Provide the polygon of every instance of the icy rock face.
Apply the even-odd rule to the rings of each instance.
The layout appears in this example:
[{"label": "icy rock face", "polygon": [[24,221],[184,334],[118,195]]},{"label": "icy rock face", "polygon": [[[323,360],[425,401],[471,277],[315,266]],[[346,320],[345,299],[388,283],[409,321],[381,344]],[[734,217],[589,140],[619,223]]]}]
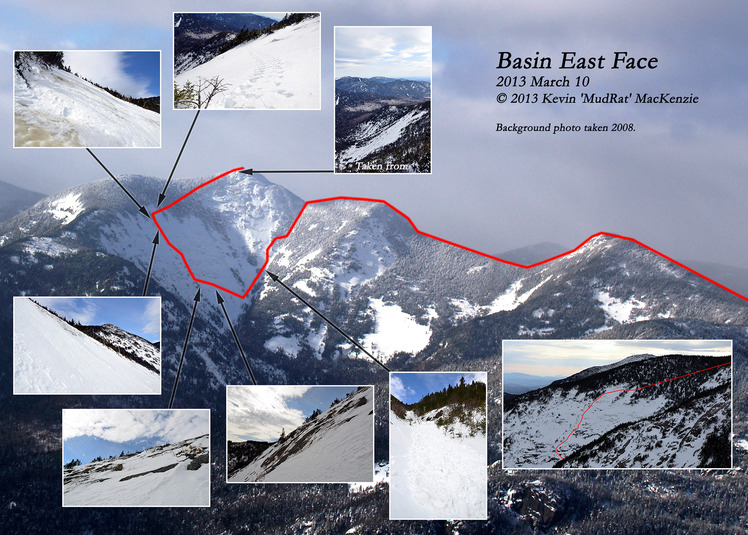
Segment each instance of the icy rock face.
[{"label": "icy rock face", "polygon": [[558,488],[563,484],[552,485],[540,480],[521,483],[517,489],[510,489],[512,498],[510,508],[519,515],[522,520],[534,529],[546,530],[564,517],[568,500],[569,489]]}]

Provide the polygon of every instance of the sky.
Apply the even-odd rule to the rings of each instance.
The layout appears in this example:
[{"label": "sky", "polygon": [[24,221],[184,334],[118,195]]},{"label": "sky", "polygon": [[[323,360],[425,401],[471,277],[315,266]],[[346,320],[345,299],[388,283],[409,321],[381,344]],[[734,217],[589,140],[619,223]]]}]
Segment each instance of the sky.
[{"label": "sky", "polygon": [[106,458],[111,455],[118,456],[123,450],[125,453],[138,451],[164,444],[168,444],[210,433],[210,410],[204,409],[63,409],[63,462],[67,463],[73,459],[79,459],[84,464],[99,456]]},{"label": "sky", "polygon": [[559,376],[566,377],[592,366],[599,366],[613,363],[633,355],[646,354],[661,356],[670,354],[716,356],[732,355],[731,340],[510,340],[504,340],[503,345],[503,373],[515,372],[541,376]]},{"label": "sky", "polygon": [[427,26],[394,27],[386,26],[373,27],[359,26],[335,28],[335,79],[345,76],[364,77],[384,76],[393,78],[431,79],[432,37],[432,28]]},{"label": "sky", "polygon": [[69,320],[75,320],[84,325],[101,325],[109,323],[151,342],[156,342],[160,340],[161,320],[161,302],[160,297],[123,297],[35,297],[34,300],[47,307]]},{"label": "sky", "polygon": [[[601,230],[631,237],[683,263],[693,260],[748,266],[745,232],[748,227],[748,151],[748,39],[743,22],[748,19],[748,3],[729,0],[601,3],[589,0],[570,3],[505,1],[440,2],[438,10],[430,0],[359,2],[321,0],[314,5],[322,14],[322,107],[321,111],[214,111],[201,114],[174,175],[180,177],[212,177],[238,166],[262,169],[332,169],[333,163],[334,26],[431,26],[433,41],[433,173],[429,175],[383,175],[275,174],[268,177],[306,200],[342,196],[383,198],[408,215],[425,232],[491,254],[543,242],[557,242],[569,250]],[[127,7],[84,0],[72,5],[42,0],[5,6],[0,24],[0,62],[7,66],[0,79],[0,140],[1,180],[46,194],[108,177],[83,149],[12,149],[12,50],[68,49],[162,50],[163,88],[171,88],[173,11],[205,9],[206,3],[197,1],[131,2]],[[529,92],[496,87],[498,75],[590,76],[588,91],[599,93],[660,92],[700,96],[699,103],[678,105],[610,104],[498,104],[498,93]],[[111,149],[99,154],[113,173],[168,177],[195,113],[171,110],[167,95],[163,107],[163,140],[161,149]],[[658,57],[657,69],[501,72],[495,67],[501,50],[520,56],[545,55],[557,60],[564,50],[591,57],[625,51],[637,57]],[[591,125],[634,124],[635,132],[496,133],[496,123],[526,125]],[[252,4],[253,12],[277,10],[277,2],[261,0]],[[220,6],[227,11],[247,11],[243,2],[225,1]],[[291,11],[306,11],[305,2],[291,1],[283,7]],[[553,93],[579,92],[578,88],[551,88]]]},{"label": "sky", "polygon": [[283,430],[287,434],[302,424],[316,408],[325,413],[335,399],[344,399],[348,393],[355,392],[358,386],[281,386],[253,385],[251,386],[227,386],[227,438],[231,441],[240,441],[249,440],[271,442],[276,441]]},{"label": "sky", "polygon": [[390,393],[404,403],[409,404],[417,402],[427,394],[440,391],[449,385],[456,386],[463,377],[468,384],[476,381],[486,383],[486,372],[392,372],[390,376]]},{"label": "sky", "polygon": [[142,98],[160,95],[160,56],[159,51],[82,51],[70,50],[64,52],[63,62],[75,73],[100,85],[114,89],[127,96]]}]

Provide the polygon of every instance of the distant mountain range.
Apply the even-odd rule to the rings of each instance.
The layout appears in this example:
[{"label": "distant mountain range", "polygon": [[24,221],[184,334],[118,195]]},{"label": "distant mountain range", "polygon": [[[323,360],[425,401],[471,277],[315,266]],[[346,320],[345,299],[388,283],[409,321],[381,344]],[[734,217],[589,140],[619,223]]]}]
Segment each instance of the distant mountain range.
[{"label": "distant mountain range", "polygon": [[224,45],[229,42],[244,28],[248,30],[267,28],[278,21],[274,19],[250,13],[174,13],[174,71],[175,75],[206,62],[216,56]]},{"label": "distant mountain range", "polygon": [[46,195],[37,192],[28,190],[0,181],[0,221],[7,220],[30,207],[41,199]]},{"label": "distant mountain range", "polygon": [[[747,438],[748,389],[745,381],[748,344],[748,307],[745,301],[631,241],[600,235],[567,256],[531,269],[515,267],[421,235],[404,218],[382,203],[348,200],[309,204],[288,237],[276,242],[269,254],[269,268],[394,370],[488,370],[489,514],[493,526],[514,526],[512,512],[507,492],[522,488],[526,500],[519,510],[546,511],[553,495],[556,524],[587,503],[602,511],[598,495],[570,474],[545,475],[538,489],[530,483],[538,477],[501,473],[501,341],[505,339],[600,338],[733,339],[735,434]],[[0,343],[6,358],[0,372],[5,384],[11,385],[12,295],[141,295],[157,228],[140,213],[112,180],[87,183],[47,197],[0,226],[0,302],[7,304],[0,316]],[[225,296],[225,306],[259,384],[376,384],[375,458],[384,462],[388,457],[386,374],[277,284],[262,275],[245,300]],[[167,236],[186,253],[197,277],[245,291],[258,273],[272,237],[286,234],[305,201],[262,177],[237,174],[224,177],[163,213]],[[280,533],[292,530],[297,517],[334,532],[342,526],[401,533],[411,528],[388,521],[386,483],[352,495],[345,487],[321,490],[305,486],[279,486],[270,494],[252,491],[251,497],[220,482],[213,485],[213,510],[160,511],[169,522],[186,514],[192,525],[217,528],[212,519],[220,502],[221,516],[253,514],[259,530]],[[25,464],[50,475],[59,470],[59,410],[71,404],[69,397],[12,396],[6,391],[9,422],[7,460],[0,475],[20,491],[11,498],[20,505],[6,522],[13,532],[32,521],[63,527],[50,503],[59,503],[59,478],[31,480],[13,467]],[[174,407],[219,407],[212,422],[217,434],[224,433],[225,384],[246,384],[250,380],[213,289],[203,284]],[[199,283],[193,282],[180,256],[162,241],[156,251],[148,292],[163,296],[163,396],[99,396],[99,407],[166,406],[173,385]],[[698,475],[648,475],[653,486],[683,485],[708,495],[718,490],[728,501],[742,499],[748,480],[739,471],[723,482]],[[119,177],[128,190],[152,210],[164,186],[164,180],[133,175]],[[637,475],[603,472],[590,488],[633,488]],[[213,177],[173,180],[166,195],[169,203]],[[225,471],[224,441],[215,457],[217,474]],[[167,520],[147,512],[149,522],[166,530]],[[90,519],[92,527],[106,529],[107,521]],[[665,504],[660,494],[647,494],[647,500]]]}]

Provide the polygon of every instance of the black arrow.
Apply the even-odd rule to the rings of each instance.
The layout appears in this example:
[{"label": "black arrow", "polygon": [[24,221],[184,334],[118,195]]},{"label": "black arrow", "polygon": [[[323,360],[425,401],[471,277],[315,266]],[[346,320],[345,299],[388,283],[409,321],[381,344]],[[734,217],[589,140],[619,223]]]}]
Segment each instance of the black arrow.
[{"label": "black arrow", "polygon": [[173,404],[183,363],[189,340],[197,306],[200,300],[200,290],[199,288],[194,297],[194,304],[186,336],[183,347],[175,381],[168,408],[171,409]]},{"label": "black arrow", "polygon": [[148,286],[155,254],[156,248],[159,243],[159,234],[157,231],[152,242],[153,244],[152,253],[150,257],[149,267],[148,268],[143,291],[143,296],[145,296],[147,291]]},{"label": "black arrow", "polygon": [[146,216],[150,218],[150,215],[145,207],[138,202],[123,185],[106,167],[94,154],[90,149],[86,148],[88,152],[101,166],[107,173],[128,196],[139,208],[139,212]]},{"label": "black arrow", "polygon": [[157,207],[160,206],[165,198],[165,194],[167,189],[174,174],[175,170],[183,152],[189,138],[194,127],[200,112],[200,109],[198,109],[181,148],[167,181],[162,192],[159,195],[158,200]]},{"label": "black arrow", "polygon": [[254,385],[258,385],[256,381],[244,352],[240,343],[237,335],[231,321],[224,305],[224,300],[218,291],[216,289],[216,294],[217,302],[221,307],[228,323],[236,344]]},{"label": "black arrow", "polygon": [[250,168],[240,171],[240,173],[247,174],[251,176],[255,173],[268,174],[283,174],[306,173],[334,173],[334,170],[264,170],[262,171]]},{"label": "black arrow", "polygon": [[296,292],[288,286],[276,275],[267,270],[265,271],[271,279],[281,285],[303,303],[352,343],[363,352],[388,372],[390,372],[390,369],[377,359],[357,342],[312,305],[308,302]]}]

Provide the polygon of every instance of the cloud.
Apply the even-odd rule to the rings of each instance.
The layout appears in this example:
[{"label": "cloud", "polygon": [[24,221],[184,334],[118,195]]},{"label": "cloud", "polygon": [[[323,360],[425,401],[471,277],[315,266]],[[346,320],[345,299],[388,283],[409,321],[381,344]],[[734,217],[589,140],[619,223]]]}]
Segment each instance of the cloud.
[{"label": "cloud", "polygon": [[99,311],[99,307],[94,300],[85,298],[77,298],[39,297],[34,300],[70,320],[74,320],[85,325],[91,325]]},{"label": "cloud", "polygon": [[292,399],[301,397],[313,387],[307,386],[261,386],[228,386],[227,391],[227,430],[228,440],[245,440],[249,438],[254,440],[269,441],[277,439],[284,428],[287,432],[299,426],[305,419],[305,415],[301,410],[290,407],[289,403]]},{"label": "cloud", "polygon": [[411,396],[415,395],[415,392],[412,388],[405,386],[401,378],[391,374],[390,379],[390,393],[401,401],[405,401],[407,399]]},{"label": "cloud", "polygon": [[114,89],[126,95],[138,98],[150,96],[148,90],[149,80],[143,77],[134,77],[126,73],[124,56],[123,52],[109,51],[74,51],[70,50],[64,52],[64,62],[71,69],[73,73],[77,73],[81,76],[100,85]]},{"label": "cloud", "polygon": [[115,442],[124,442],[144,438],[160,440],[166,443],[171,443],[201,435],[210,431],[208,410],[112,409],[64,409],[63,414],[63,440],[83,436],[92,436]]},{"label": "cloud", "polygon": [[160,336],[161,320],[161,300],[157,298],[149,298],[146,304],[143,318],[144,322],[143,327],[143,333],[150,334],[156,336]]},{"label": "cloud", "polygon": [[370,77],[375,75],[397,77],[429,77],[431,72],[431,28],[423,26],[411,27],[344,27],[336,28],[335,39],[335,55],[336,77],[348,75]]}]

